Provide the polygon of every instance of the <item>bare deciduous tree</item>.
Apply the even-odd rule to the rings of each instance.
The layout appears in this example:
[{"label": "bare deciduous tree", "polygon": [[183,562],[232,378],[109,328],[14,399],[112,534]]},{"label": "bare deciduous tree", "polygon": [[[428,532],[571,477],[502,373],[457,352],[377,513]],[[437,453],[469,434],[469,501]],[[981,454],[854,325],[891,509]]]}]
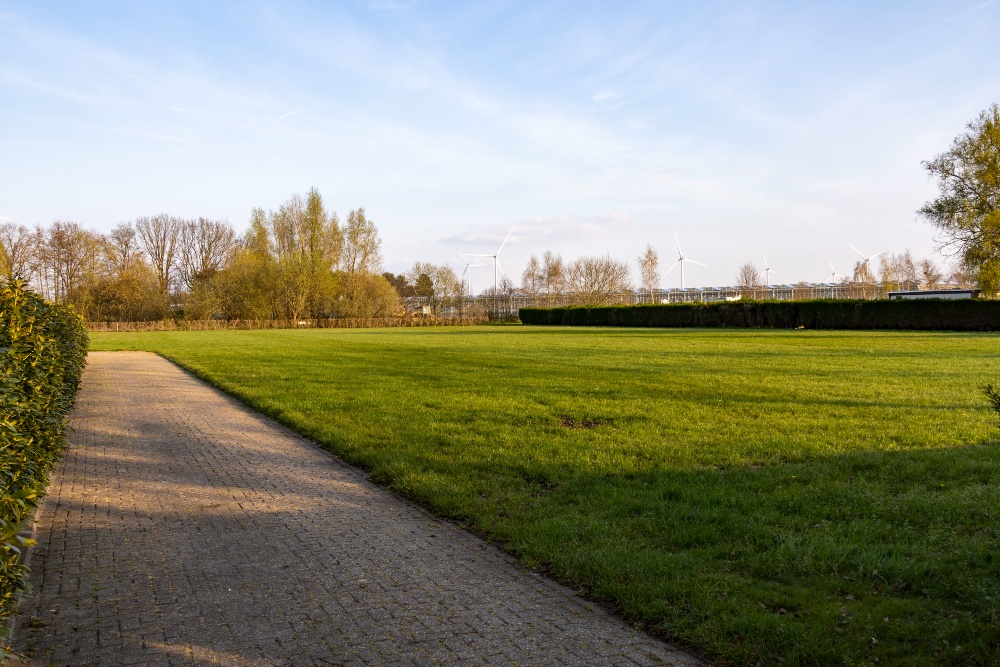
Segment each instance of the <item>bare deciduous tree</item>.
[{"label": "bare deciduous tree", "polygon": [[582,257],[571,263],[567,271],[569,284],[576,297],[581,303],[596,304],[607,303],[612,295],[622,292],[631,290],[630,269],[627,263],[617,261],[607,257]]},{"label": "bare deciduous tree", "polygon": [[61,303],[67,303],[70,297],[82,284],[86,275],[94,271],[99,247],[99,240],[96,235],[83,229],[75,222],[54,221],[46,232],[39,231],[36,235],[36,242],[40,241],[38,252],[39,265],[50,281],[52,300]]},{"label": "bare deciduous tree", "polygon": [[908,248],[901,255],[897,256],[897,269],[901,279],[915,289],[919,281],[919,273],[917,265],[913,258]]},{"label": "bare deciduous tree", "polygon": [[859,260],[854,265],[852,282],[856,283],[865,284],[873,284],[875,281],[875,277],[871,270],[868,262],[863,260]]},{"label": "bare deciduous tree", "polygon": [[961,258],[953,263],[949,275],[949,280],[962,288],[971,288],[976,286],[975,269],[969,267]]},{"label": "bare deciduous tree", "polygon": [[235,239],[235,232],[228,222],[199,218],[183,222],[181,232],[179,274],[188,289],[193,289],[198,281],[204,281],[212,277],[224,264],[233,247]]},{"label": "bare deciduous tree", "polygon": [[183,224],[181,219],[164,214],[154,216],[140,217],[135,221],[135,227],[138,233],[141,246],[148,256],[152,264],[162,295],[166,298],[176,273],[178,244]]},{"label": "bare deciduous tree", "polygon": [[544,276],[545,290],[548,295],[553,295],[561,293],[566,290],[566,282],[567,278],[565,265],[562,257],[550,251],[546,251],[542,260],[542,272]]},{"label": "bare deciduous tree", "polygon": [[438,268],[432,277],[436,299],[440,305],[450,304],[460,296],[462,291],[462,287],[460,279],[453,269],[447,265],[443,265]]},{"label": "bare deciduous tree", "polygon": [[349,274],[362,273],[378,273],[381,269],[382,258],[380,253],[381,243],[375,224],[367,218],[363,207],[349,212],[344,233],[344,248],[342,264],[344,271]]},{"label": "bare deciduous tree", "polygon": [[536,256],[533,253],[530,257],[521,277],[521,286],[524,292],[532,296],[536,296],[545,288],[545,278],[543,269],[541,264]]},{"label": "bare deciduous tree", "polygon": [[36,248],[35,237],[28,227],[11,222],[0,224],[0,255],[2,255],[2,274],[9,278],[21,278],[27,280],[32,278],[36,254]]},{"label": "bare deciduous tree", "polygon": [[909,250],[905,250],[902,254],[886,253],[880,257],[879,275],[883,284],[888,290],[895,289],[916,289],[919,279],[917,267]]},{"label": "bare deciduous tree", "polygon": [[943,275],[940,269],[932,259],[926,258],[919,263],[920,276],[923,283],[928,289],[935,289],[942,280]]},{"label": "bare deciduous tree", "polygon": [[659,264],[659,258],[657,253],[651,244],[647,244],[645,252],[637,258],[643,288],[647,290],[651,298],[655,290],[659,288],[660,283]]},{"label": "bare deciduous tree", "polygon": [[761,275],[756,266],[751,262],[747,262],[741,266],[737,274],[736,280],[736,284],[739,288],[752,290],[760,288],[763,284],[761,279]]},{"label": "bare deciduous tree", "polygon": [[141,252],[137,233],[132,223],[120,223],[107,234],[105,242],[105,253],[110,267],[114,273],[119,275],[128,269],[134,262]]}]

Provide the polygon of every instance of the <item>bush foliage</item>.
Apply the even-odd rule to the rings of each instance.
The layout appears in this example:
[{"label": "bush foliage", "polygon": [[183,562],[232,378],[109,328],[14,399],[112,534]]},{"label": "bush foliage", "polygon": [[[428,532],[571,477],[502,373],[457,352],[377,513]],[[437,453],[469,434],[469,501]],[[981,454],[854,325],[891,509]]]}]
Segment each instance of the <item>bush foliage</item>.
[{"label": "bush foliage", "polygon": [[20,560],[21,550],[32,542],[21,535],[48,482],[48,474],[65,447],[65,419],[72,406],[86,358],[88,339],[82,318],[69,307],[50,304],[26,288],[23,282],[15,280],[0,285],[0,540],[0,633],[6,633],[6,620],[11,614],[18,592],[25,589],[26,568]]},{"label": "bush foliage", "polygon": [[523,323],[535,325],[648,327],[717,327],[772,328],[988,331],[1000,330],[1000,301],[982,300],[919,299],[915,300],[846,300],[768,301],[728,303],[699,303],[541,308],[520,308],[520,318]]}]

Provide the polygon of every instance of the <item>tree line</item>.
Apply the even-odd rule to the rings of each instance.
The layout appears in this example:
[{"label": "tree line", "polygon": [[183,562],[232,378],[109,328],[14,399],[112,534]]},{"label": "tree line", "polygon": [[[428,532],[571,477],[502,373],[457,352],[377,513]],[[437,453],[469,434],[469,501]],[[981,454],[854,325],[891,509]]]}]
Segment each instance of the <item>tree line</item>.
[{"label": "tree line", "polygon": [[164,214],[142,217],[118,225],[105,235],[85,229],[75,222],[59,221],[33,229],[12,223],[0,224],[0,272],[8,278],[21,277],[52,302],[71,305],[91,321],[137,321],[161,319],[168,316],[196,319],[286,319],[342,317],[384,317],[397,313],[400,295],[381,272],[381,240],[376,227],[362,208],[351,210],[343,222],[335,212],[328,212],[318,191],[312,188],[305,197],[294,195],[275,211],[253,210],[248,230],[240,236],[227,221],[202,218],[184,219]]},{"label": "tree line", "polygon": [[[848,285],[873,285],[880,282],[886,290],[915,290],[920,288],[933,289],[943,284],[956,284],[962,287],[971,287],[975,281],[966,267],[960,262],[951,269],[946,271],[931,258],[916,260],[908,249],[900,253],[884,253],[880,255],[877,267],[873,268],[870,263],[862,260],[855,262],[851,275],[831,275],[830,283]],[[742,289],[757,289],[765,286],[765,275],[752,261],[742,265],[736,275],[736,286]]]},{"label": "tree line", "polygon": [[[468,271],[460,277],[450,266],[418,261],[402,274],[382,273],[381,238],[363,208],[351,210],[344,221],[326,208],[318,191],[312,188],[305,197],[294,195],[275,211],[253,210],[248,230],[240,236],[227,221],[202,218],[184,219],[163,214],[143,217],[118,225],[105,235],[90,231],[73,222],[58,221],[32,229],[11,223],[0,225],[0,273],[28,280],[37,291],[56,303],[71,304],[90,321],[151,321],[168,317],[192,319],[293,320],[344,317],[386,317],[406,314],[405,302],[428,307],[432,313],[474,314],[481,306],[469,301]],[[504,274],[496,289],[492,286],[480,292],[482,300],[520,295],[544,303],[610,303],[634,289],[630,264],[607,256],[587,256],[568,261],[550,250],[540,256],[530,255],[518,288]],[[882,283],[892,289],[936,286],[945,276],[931,259],[916,260],[907,252],[881,255],[878,271]],[[655,249],[650,244],[636,260],[640,289],[651,294],[661,286],[660,259]],[[750,261],[741,267],[736,277],[736,286],[750,290],[764,286],[761,273]],[[878,279],[866,262],[857,262],[852,277],[842,277],[840,283],[873,284]],[[965,286],[974,278],[960,267],[947,277]]]}]

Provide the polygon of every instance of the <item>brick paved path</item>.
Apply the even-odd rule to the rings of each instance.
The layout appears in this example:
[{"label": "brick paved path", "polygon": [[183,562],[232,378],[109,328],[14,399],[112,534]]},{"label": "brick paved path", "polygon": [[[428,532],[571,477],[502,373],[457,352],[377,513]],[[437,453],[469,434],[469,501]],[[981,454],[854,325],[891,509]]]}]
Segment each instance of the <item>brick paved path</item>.
[{"label": "brick paved path", "polygon": [[511,559],[483,541],[374,486],[361,473],[179,370],[167,361],[149,353],[91,353],[72,423],[71,445],[64,461],[54,472],[48,496],[37,516],[38,546],[31,557],[33,594],[25,603],[13,646],[33,653],[32,665],[610,665],[699,664],[692,658],[627,626],[560,586],[521,570]]}]

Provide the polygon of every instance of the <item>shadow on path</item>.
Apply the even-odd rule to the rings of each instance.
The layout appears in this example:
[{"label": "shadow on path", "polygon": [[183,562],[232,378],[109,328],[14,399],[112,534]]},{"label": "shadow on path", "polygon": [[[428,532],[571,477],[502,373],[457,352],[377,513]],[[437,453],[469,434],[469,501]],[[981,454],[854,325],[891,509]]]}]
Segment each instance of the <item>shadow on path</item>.
[{"label": "shadow on path", "polygon": [[374,486],[359,472],[188,375],[162,358],[146,353],[92,353],[72,421],[71,444],[36,519],[39,543],[32,557],[32,595],[25,602],[13,649],[30,654],[35,665],[417,665],[430,664],[611,665],[700,664],[693,658],[634,629],[562,587],[519,569],[512,559],[477,538]]}]

